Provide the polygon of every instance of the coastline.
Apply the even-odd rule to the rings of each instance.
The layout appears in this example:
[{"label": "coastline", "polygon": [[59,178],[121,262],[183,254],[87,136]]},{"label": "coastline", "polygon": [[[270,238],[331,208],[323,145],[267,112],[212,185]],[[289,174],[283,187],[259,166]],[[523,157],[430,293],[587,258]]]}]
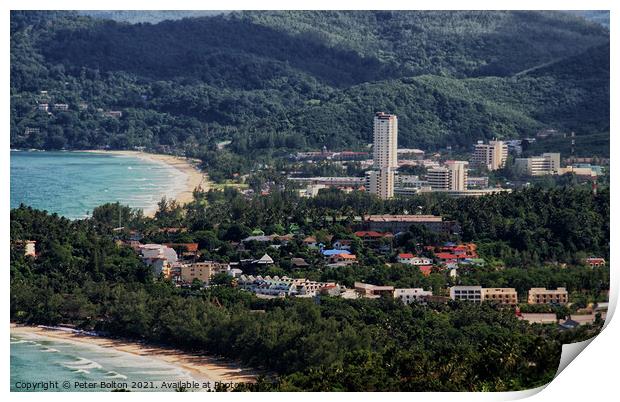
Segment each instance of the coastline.
[{"label": "coastline", "polygon": [[11,323],[10,332],[17,335],[22,334],[40,336],[68,343],[96,345],[105,348],[111,348],[118,351],[159,361],[174,365],[187,371],[197,380],[228,383],[254,382],[258,374],[255,370],[242,367],[237,363],[203,355],[193,355],[180,350],[116,339],[78,334],[74,332],[30,326],[22,326]]},{"label": "coastline", "polygon": [[[158,163],[164,164],[177,170],[183,173],[185,178],[180,190],[174,192],[171,197],[167,197],[175,200],[182,205],[189,203],[193,201],[193,190],[200,186],[204,191],[208,190],[208,177],[198,167],[198,160],[164,154],[157,154],[139,151],[125,150],[79,150],[78,152],[94,153],[123,156],[129,156]],[[145,216],[153,217],[157,209],[156,205],[144,211]]]}]

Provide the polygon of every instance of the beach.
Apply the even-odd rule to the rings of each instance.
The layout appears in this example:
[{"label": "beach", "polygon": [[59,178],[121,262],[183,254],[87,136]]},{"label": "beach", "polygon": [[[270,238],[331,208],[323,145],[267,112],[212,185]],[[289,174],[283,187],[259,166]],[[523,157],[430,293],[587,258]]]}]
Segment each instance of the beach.
[{"label": "beach", "polygon": [[[198,167],[199,160],[163,154],[156,154],[138,151],[122,150],[86,150],[81,152],[85,152],[125,156],[130,156],[150,161],[167,165],[183,173],[184,177],[184,182],[179,186],[177,191],[169,197],[174,199],[181,204],[185,204],[193,201],[193,192],[197,187],[201,187],[205,192],[208,188],[208,181],[207,177]],[[158,208],[155,206],[144,210],[145,215],[152,217]]]},{"label": "beach", "polygon": [[257,374],[254,370],[242,367],[237,363],[204,355],[195,355],[175,349],[156,346],[129,341],[79,334],[69,331],[11,324],[11,335],[35,335],[63,342],[86,345],[93,345],[146,358],[173,365],[190,373],[193,378],[199,381],[205,381],[229,383],[254,382]]}]

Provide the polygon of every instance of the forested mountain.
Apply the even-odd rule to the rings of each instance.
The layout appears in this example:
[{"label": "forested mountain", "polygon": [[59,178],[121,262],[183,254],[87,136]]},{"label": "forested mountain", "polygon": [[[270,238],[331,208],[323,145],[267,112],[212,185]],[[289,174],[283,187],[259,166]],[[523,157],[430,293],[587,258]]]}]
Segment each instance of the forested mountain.
[{"label": "forested mountain", "polygon": [[574,10],[576,11],[566,11],[580,16],[588,20],[601,24],[609,29],[610,25],[610,10],[588,10],[580,11]]},{"label": "forested mountain", "polygon": [[176,20],[186,18],[217,15],[227,11],[205,10],[190,11],[178,10],[81,10],[76,12],[81,15],[90,16],[94,18],[106,19],[131,23],[157,23],[166,20]]},{"label": "forested mountain", "polygon": [[[13,12],[11,30],[11,146],[29,148],[88,148],[104,146],[127,148],[135,146],[174,150],[200,156],[211,155],[218,140],[232,139],[230,150],[242,156],[269,155],[276,150],[312,148],[360,148],[370,141],[372,113],[384,109],[400,116],[400,144],[431,148],[447,145],[468,147],[473,140],[494,137],[515,138],[528,136],[545,127],[574,131],[579,135],[603,135],[609,131],[609,30],[579,17],[559,12],[358,12],[314,11],[310,12],[240,12],[171,21],[132,24],[68,13]],[[40,112],[36,103],[68,103],[69,111]],[[101,111],[122,110],[122,118],[107,117]]]}]

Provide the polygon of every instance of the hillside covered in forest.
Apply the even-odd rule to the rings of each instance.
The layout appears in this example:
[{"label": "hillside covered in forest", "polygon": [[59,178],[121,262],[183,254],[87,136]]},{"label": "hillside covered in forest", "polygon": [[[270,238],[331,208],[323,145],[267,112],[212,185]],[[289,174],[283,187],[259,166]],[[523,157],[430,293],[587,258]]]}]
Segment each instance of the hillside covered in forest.
[{"label": "hillside covered in forest", "polygon": [[[546,127],[575,132],[578,137],[609,137],[609,30],[576,15],[561,12],[427,11],[383,12],[311,12],[236,12],[152,23],[131,23],[64,12],[12,12],[11,17],[11,146],[16,148],[71,149],[107,147],[124,149],[138,146],[210,159],[218,153],[262,159],[294,150],[326,147],[334,149],[362,149],[371,139],[371,121],[374,111],[385,110],[399,115],[399,142],[402,146],[434,149],[448,145],[465,149],[478,139],[527,137]],[[227,150],[217,151],[217,142],[232,140]],[[49,104],[49,110],[42,110],[41,104]],[[119,110],[123,115],[106,113]]]}]

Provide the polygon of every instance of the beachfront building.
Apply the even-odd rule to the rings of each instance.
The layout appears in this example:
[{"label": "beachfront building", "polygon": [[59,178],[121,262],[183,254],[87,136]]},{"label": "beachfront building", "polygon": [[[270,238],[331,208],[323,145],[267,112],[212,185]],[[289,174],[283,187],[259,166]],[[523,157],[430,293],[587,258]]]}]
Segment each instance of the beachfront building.
[{"label": "beachfront building", "polygon": [[568,294],[567,290],[563,287],[559,287],[554,290],[543,288],[533,288],[529,290],[528,297],[528,304],[566,304],[568,301]]},{"label": "beachfront building", "polygon": [[399,288],[394,290],[394,298],[400,299],[404,304],[410,304],[414,302],[418,302],[425,301],[426,297],[432,296],[432,291],[427,291],[422,288]]},{"label": "beachfront building", "polygon": [[178,262],[178,256],[176,252],[173,248],[159,244],[147,244],[138,246],[143,261],[148,265],[153,268],[154,273],[157,277],[162,274],[166,275],[170,268]]},{"label": "beachfront building", "polygon": [[519,173],[530,176],[553,175],[559,174],[560,170],[560,153],[545,153],[540,156],[525,158],[515,158],[515,168]]},{"label": "beachfront building", "polygon": [[392,198],[394,194],[394,172],[398,167],[398,152],[397,147],[398,125],[398,120],[396,115],[381,112],[375,113],[373,131],[373,170],[368,173],[367,178],[368,192],[375,194],[380,198],[385,199]]},{"label": "beachfront building", "polygon": [[492,171],[503,168],[507,159],[508,153],[508,145],[502,141],[489,141],[488,145],[479,140],[478,143],[474,145],[474,149],[471,160],[472,164],[483,166]]}]

